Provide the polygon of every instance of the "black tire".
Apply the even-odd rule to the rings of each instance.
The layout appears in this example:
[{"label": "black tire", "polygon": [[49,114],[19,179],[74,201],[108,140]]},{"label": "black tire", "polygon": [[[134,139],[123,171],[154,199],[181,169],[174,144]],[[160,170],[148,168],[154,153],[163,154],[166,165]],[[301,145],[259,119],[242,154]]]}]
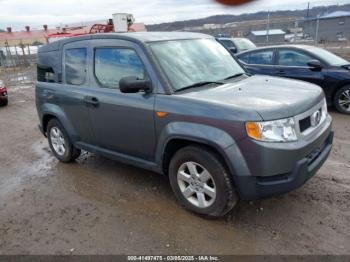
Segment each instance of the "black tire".
[{"label": "black tire", "polygon": [[[57,159],[62,162],[67,163],[73,162],[74,160],[80,156],[81,152],[81,150],[74,147],[69,138],[66,131],[60,122],[56,119],[51,119],[48,124],[47,127],[47,136],[49,145],[52,152]],[[57,128],[62,134],[64,139],[65,147],[65,151],[63,155],[61,155],[57,152],[56,151],[51,140],[51,131],[53,128]]]},{"label": "black tire", "polygon": [[350,106],[349,104],[349,109],[347,110],[341,105],[340,104],[340,99],[344,98],[344,93],[348,93],[350,96],[350,85],[346,85],[338,90],[334,96],[334,102],[333,100],[334,105],[337,110],[338,111],[345,114],[350,114]]},{"label": "black tire", "polygon": [[[205,147],[199,146],[188,146],[177,151],[170,161],[169,169],[168,173],[171,186],[178,200],[185,208],[198,214],[213,218],[220,217],[229,212],[237,203],[239,199],[237,194],[233,187],[233,184],[227,171],[224,164],[220,160],[216,153]],[[178,170],[188,162],[192,162],[197,163],[209,172],[216,188],[216,196],[210,206],[206,207],[199,207],[190,202],[182,193],[178,180]],[[198,197],[197,193],[195,193]]]},{"label": "black tire", "polygon": [[7,106],[8,104],[8,99],[0,99],[0,106]]}]

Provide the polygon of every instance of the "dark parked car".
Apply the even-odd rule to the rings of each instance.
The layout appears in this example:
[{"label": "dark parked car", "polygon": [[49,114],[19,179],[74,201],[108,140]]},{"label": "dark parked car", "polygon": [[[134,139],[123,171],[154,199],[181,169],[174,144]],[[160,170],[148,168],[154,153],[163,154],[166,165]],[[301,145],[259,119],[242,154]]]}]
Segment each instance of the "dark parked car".
[{"label": "dark parked car", "polygon": [[227,50],[213,38],[207,35],[181,32],[166,33],[144,32],[145,33],[103,34],[90,35],[61,40],[38,48],[38,81],[36,85],[36,104],[42,133],[47,136],[52,153],[62,162],[73,162],[80,154],[81,149],[154,171],[168,176],[175,195],[186,208],[198,213],[214,217],[221,216],[233,208],[239,199],[251,200],[287,192],[300,186],[313,176],[326,160],[331,150],[333,135],[331,124],[332,120],[328,113],[323,91],[320,87],[308,83],[279,78],[247,75],[244,70]]},{"label": "dark parked car", "polygon": [[8,96],[7,89],[3,81],[0,80],[0,106],[6,106],[8,103]]},{"label": "dark parked car", "polygon": [[326,50],[317,47],[302,45],[289,45],[287,46],[271,46],[243,52],[237,55],[238,58],[250,73],[285,77],[290,78],[297,79],[313,83],[322,87],[326,95],[328,105],[334,105],[339,112],[350,114],[350,63],[344,59]]},{"label": "dark parked car", "polygon": [[221,37],[217,37],[216,40],[220,43],[228,50],[233,54],[234,54],[248,50],[255,49],[256,47],[256,45],[248,39],[246,38],[239,38]]}]

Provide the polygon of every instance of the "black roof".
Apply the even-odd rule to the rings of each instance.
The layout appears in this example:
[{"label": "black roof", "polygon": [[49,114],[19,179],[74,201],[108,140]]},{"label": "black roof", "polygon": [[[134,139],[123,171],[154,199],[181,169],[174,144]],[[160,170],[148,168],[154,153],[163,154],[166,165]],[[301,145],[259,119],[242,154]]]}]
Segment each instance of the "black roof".
[{"label": "black roof", "polygon": [[192,39],[209,38],[213,38],[212,36],[204,34],[199,33],[183,32],[136,32],[132,33],[107,33],[93,34],[74,37],[62,39],[52,43],[50,43],[39,48],[39,52],[45,52],[57,50],[61,48],[64,44],[68,43],[82,40],[95,39],[119,39],[142,43],[150,42],[165,41],[177,40]]}]

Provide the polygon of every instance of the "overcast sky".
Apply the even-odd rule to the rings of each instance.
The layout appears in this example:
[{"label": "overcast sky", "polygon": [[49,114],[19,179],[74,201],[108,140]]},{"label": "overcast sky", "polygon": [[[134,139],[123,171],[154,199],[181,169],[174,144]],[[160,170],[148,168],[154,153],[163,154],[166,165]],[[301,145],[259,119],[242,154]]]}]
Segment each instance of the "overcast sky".
[{"label": "overcast sky", "polygon": [[[0,28],[5,28],[10,26],[16,29],[23,29],[25,25],[29,25],[33,28],[38,28],[45,24],[54,27],[63,24],[94,20],[107,19],[114,13],[121,12],[132,13],[138,22],[142,22],[149,24],[191,19],[205,17],[217,14],[233,14],[250,13],[258,11],[296,9],[306,9],[308,0],[256,0],[252,3],[237,7],[228,7],[217,3],[213,0],[58,0],[0,0]],[[340,4],[350,3],[350,0],[309,0],[311,7],[319,5]]]}]

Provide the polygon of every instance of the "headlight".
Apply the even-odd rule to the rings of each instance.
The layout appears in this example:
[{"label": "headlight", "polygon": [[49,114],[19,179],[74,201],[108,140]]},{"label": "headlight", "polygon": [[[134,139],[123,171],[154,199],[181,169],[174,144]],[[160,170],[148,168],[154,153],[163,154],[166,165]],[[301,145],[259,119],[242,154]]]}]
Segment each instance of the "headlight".
[{"label": "headlight", "polygon": [[295,123],[293,118],[289,118],[285,119],[271,121],[261,122],[246,122],[246,128],[248,136],[252,138],[260,141],[271,142],[286,142],[297,141],[297,138],[295,128]]}]

